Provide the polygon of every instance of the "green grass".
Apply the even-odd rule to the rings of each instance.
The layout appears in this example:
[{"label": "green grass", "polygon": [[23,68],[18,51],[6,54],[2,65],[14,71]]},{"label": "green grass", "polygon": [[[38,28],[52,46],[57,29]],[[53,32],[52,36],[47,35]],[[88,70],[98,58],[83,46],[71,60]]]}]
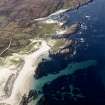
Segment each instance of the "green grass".
[{"label": "green grass", "polygon": [[62,47],[65,43],[65,41],[63,40],[58,39],[60,40],[56,40],[55,45],[53,47],[53,51],[55,52],[59,50],[61,46]]},{"label": "green grass", "polygon": [[52,36],[50,35],[52,35],[56,32],[57,28],[58,28],[56,24],[43,24],[39,25],[38,29],[35,31],[37,31],[36,36],[40,37],[41,38],[47,38]]},{"label": "green grass", "polygon": [[26,53],[25,54],[31,53],[29,52],[33,52],[38,49],[41,44],[41,42],[33,42],[35,43],[31,43],[25,47],[21,49],[20,48],[20,53],[22,54]]}]

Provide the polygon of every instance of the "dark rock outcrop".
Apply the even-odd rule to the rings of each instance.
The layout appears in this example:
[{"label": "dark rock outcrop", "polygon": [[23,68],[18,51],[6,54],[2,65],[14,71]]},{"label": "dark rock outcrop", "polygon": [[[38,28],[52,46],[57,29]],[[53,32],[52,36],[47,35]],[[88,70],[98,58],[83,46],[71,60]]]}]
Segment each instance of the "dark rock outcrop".
[{"label": "dark rock outcrop", "polygon": [[[69,8],[71,9],[76,8],[81,5],[84,4],[85,4],[92,0],[0,0],[0,55],[3,56],[10,54],[13,52],[19,52],[17,51],[21,48],[24,48],[26,46],[30,43],[29,39],[34,37],[36,36],[32,36],[37,34],[36,31],[37,30],[36,23],[32,23],[33,19],[38,18],[44,17],[49,15],[54,12],[62,8]],[[12,42],[9,50],[6,51],[6,53],[1,54],[3,50],[5,50],[8,46],[9,43],[12,38]],[[36,27],[33,27],[34,26]]]},{"label": "dark rock outcrop", "polygon": [[11,95],[13,84],[15,80],[16,76],[17,75],[14,74],[10,75],[8,79],[4,88],[4,90],[7,96],[9,97]]},{"label": "dark rock outcrop", "polygon": [[58,48],[57,52],[53,51],[53,49],[49,52],[49,56],[50,56],[52,60],[48,61],[50,60],[44,60],[38,64],[38,66],[36,70],[35,69],[35,73],[34,77],[37,79],[47,75],[50,73],[52,74],[53,73],[57,73],[58,72],[67,66],[68,62],[72,56],[74,51],[74,49],[78,42],[74,40],[75,41],[71,40],[65,40],[65,44],[60,48]]},{"label": "dark rock outcrop", "polygon": [[20,103],[18,104],[21,105],[29,105],[27,104],[38,96],[38,94],[36,90],[30,90],[29,94],[28,95],[27,97],[25,93],[24,96],[22,98]]},{"label": "dark rock outcrop", "polygon": [[77,33],[80,28],[80,23],[76,23],[66,28],[66,31],[63,36],[66,37],[68,37],[73,34]]},{"label": "dark rock outcrop", "polygon": [[53,35],[52,38],[55,39],[61,39],[68,38],[72,35],[78,32],[80,28],[80,23],[75,23],[69,26],[67,26],[64,24],[60,27],[63,28],[64,28],[65,32],[62,34]]}]

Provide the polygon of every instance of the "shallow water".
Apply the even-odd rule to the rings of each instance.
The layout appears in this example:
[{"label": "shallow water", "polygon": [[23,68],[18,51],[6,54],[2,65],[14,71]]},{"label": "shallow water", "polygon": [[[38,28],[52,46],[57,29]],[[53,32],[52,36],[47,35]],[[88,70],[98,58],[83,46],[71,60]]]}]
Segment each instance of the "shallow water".
[{"label": "shallow water", "polygon": [[[69,74],[73,76],[73,78],[74,78],[71,84],[73,84],[79,88],[84,96],[86,97],[82,99],[80,97],[76,102],[76,103],[81,102],[89,102],[91,105],[92,101],[94,104],[101,103],[105,103],[105,94],[104,96],[105,88],[105,45],[105,13],[104,15],[105,7],[105,0],[94,0],[93,2],[83,6],[76,10],[66,13],[67,16],[70,17],[67,24],[71,24],[76,22],[80,22],[81,24],[81,28],[79,32],[74,35],[73,34],[70,38],[74,39],[75,40],[79,40],[80,42],[81,43],[77,46],[76,47],[76,52],[74,56],[70,59],[69,64],[70,65],[72,61],[72,65],[78,62],[79,64],[77,70],[72,73],[74,74]],[[62,83],[63,81],[63,74],[59,76],[60,71],[59,73],[52,74],[55,79],[51,79],[50,77],[51,73],[50,73],[43,77],[42,77],[36,81],[38,81],[38,86],[40,87],[40,85],[39,84],[43,82],[44,80],[48,79],[48,83],[44,83],[48,85],[43,86],[43,91],[47,101],[48,105],[55,105],[62,104],[61,98],[55,99],[51,96],[52,92],[56,93],[55,89],[56,91],[59,87],[60,89],[59,77]],[[94,67],[88,68],[88,67],[81,70],[80,68],[85,64],[83,63],[89,60],[93,60],[97,62],[97,63]],[[67,103],[66,104],[75,102],[75,100],[70,100],[70,98],[68,102],[67,98],[62,101]],[[51,67],[51,71],[57,68],[56,66],[52,65],[48,69],[49,71]],[[67,67],[69,66],[66,66],[67,68],[63,68],[61,72],[63,72],[64,70],[64,74],[65,76],[65,69],[68,69],[68,71],[71,69]],[[63,60],[62,62],[62,68],[65,63]],[[65,84],[64,87],[67,85],[68,87],[68,84]],[[58,98],[58,96],[60,97],[62,95],[57,95]],[[55,103],[53,102],[54,100],[55,102]],[[50,80],[50,84],[49,82]]]}]

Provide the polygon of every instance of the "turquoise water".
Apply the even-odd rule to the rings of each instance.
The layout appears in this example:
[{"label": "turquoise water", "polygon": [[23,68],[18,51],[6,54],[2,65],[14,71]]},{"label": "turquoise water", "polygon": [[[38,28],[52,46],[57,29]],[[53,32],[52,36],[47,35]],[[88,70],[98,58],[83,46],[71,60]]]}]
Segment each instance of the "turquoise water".
[{"label": "turquoise water", "polygon": [[88,67],[96,65],[96,61],[94,60],[90,60],[86,61],[78,63],[73,63],[68,65],[67,68],[66,68],[58,73],[56,74],[50,74],[47,76],[45,76],[39,79],[35,80],[34,89],[38,91],[42,91],[43,86],[48,83],[56,79],[61,76],[66,75],[71,75],[77,71],[79,70],[88,68]]},{"label": "turquoise water", "polygon": [[[32,104],[36,103],[35,104],[37,103],[38,105],[38,102],[41,102],[37,100],[39,100],[46,94],[43,89],[45,86],[46,85],[52,84],[52,82],[57,80],[59,78],[63,76],[66,76],[75,75],[73,74],[80,70],[81,72],[81,70],[85,70],[88,69],[88,68],[93,66],[93,67],[98,63],[94,60],[90,60],[86,61],[77,63],[72,63],[67,66],[68,67],[59,72],[55,74],[49,74],[46,76],[44,76],[40,78],[35,80],[34,83],[34,90],[37,91],[38,95],[35,99],[35,103],[34,101]],[[76,89],[75,88],[72,84],[68,84],[71,89],[71,87],[72,85],[72,89]],[[66,93],[74,96],[75,95],[72,91],[72,93],[70,92]],[[80,94],[76,97],[82,97],[82,94]],[[53,89],[47,89],[48,92],[52,90],[53,92]],[[58,82],[57,84],[59,85],[61,83]],[[43,103],[42,101],[42,105],[45,105]],[[57,85],[53,86],[56,87],[56,86]],[[56,105],[55,102],[54,105]],[[55,95],[54,97],[56,98]],[[78,87],[77,89],[79,89]],[[52,97],[51,95],[50,97]],[[51,103],[53,103],[52,101]]]},{"label": "turquoise water", "polygon": [[[78,40],[80,42],[78,46],[75,46],[76,54],[67,61],[62,60],[60,57],[53,57],[52,55],[52,61],[53,62],[49,61],[43,65],[42,65],[41,69],[43,69],[40,71],[43,71],[39,79],[35,80],[35,88],[37,91],[41,91],[41,93],[39,93],[44,95],[46,100],[40,105],[45,105],[45,101],[48,105],[70,105],[68,104],[74,105],[74,104],[78,105],[78,103],[82,103],[80,105],[86,104],[86,103],[97,105],[104,103],[105,104],[105,53],[105,13],[104,15],[105,7],[105,0],[94,0],[93,2],[89,4],[79,8],[78,10],[71,11],[65,14],[69,17],[67,23],[70,24],[78,22],[82,23],[81,24],[81,27],[79,32],[74,35],[73,34],[70,38],[74,40]],[[71,85],[72,85],[80,90],[81,94],[85,97],[80,97],[75,100],[75,95],[73,99],[71,95],[66,93],[70,93],[70,89],[67,88]],[[78,90],[75,90],[74,93],[77,94]],[[83,41],[80,41],[82,37]]]}]

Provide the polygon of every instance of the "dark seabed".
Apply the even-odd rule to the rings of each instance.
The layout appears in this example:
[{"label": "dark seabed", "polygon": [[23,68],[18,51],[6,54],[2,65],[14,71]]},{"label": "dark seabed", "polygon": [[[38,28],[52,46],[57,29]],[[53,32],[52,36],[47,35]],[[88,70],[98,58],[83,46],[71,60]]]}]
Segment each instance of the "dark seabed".
[{"label": "dark seabed", "polygon": [[[68,20],[68,24],[71,24],[76,22],[80,22],[81,24],[81,28],[79,32],[74,35],[73,35],[69,38],[80,41],[80,43],[78,46],[74,46],[76,53],[74,56],[65,61],[65,60],[60,57],[59,56],[55,57],[52,56],[52,60],[51,61],[47,61],[41,65],[43,69],[43,71],[39,79],[40,81],[42,77],[46,77],[47,79],[48,75],[50,80],[50,78],[51,72],[53,76],[59,74],[57,78],[53,79],[45,85],[43,87],[43,91],[44,97],[40,100],[38,105],[75,105],[73,104],[80,105],[85,105],[87,104],[92,105],[90,104],[96,105],[103,104],[105,105],[105,55],[105,12],[104,14],[105,8],[105,0],[94,0],[93,2],[89,4],[79,8],[78,10],[71,11],[65,14],[70,17],[70,20]],[[78,63],[78,67],[74,67],[77,69],[73,69],[74,70],[72,73],[72,69],[68,67],[71,63],[76,66],[75,63]],[[68,71],[64,69],[68,69],[69,73],[60,74],[60,72],[64,71]],[[88,64],[91,63],[87,61],[93,61],[97,63],[95,64]],[[90,66],[86,66],[86,64],[88,65]]]}]

